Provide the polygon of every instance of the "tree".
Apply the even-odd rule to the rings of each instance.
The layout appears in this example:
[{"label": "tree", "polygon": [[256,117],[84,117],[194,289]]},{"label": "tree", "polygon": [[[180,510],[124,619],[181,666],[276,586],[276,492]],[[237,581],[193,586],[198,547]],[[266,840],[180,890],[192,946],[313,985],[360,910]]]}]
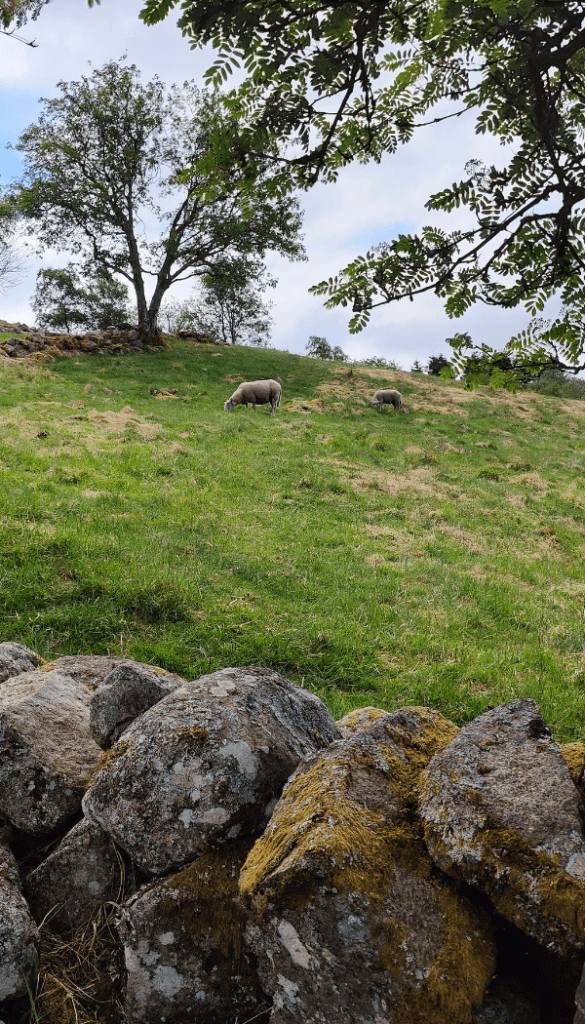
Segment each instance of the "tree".
[{"label": "tree", "polygon": [[9,288],[15,286],[20,282],[25,269],[25,260],[17,247],[15,235],[15,218],[10,206],[2,205],[0,209],[0,292],[4,292]]},{"label": "tree", "polygon": [[184,304],[182,314],[179,318],[180,327],[187,327],[216,338],[226,344],[247,344],[266,346],[271,333],[272,321],[270,313],[273,304],[264,299],[263,294],[267,287],[276,287],[277,281],[266,274],[266,268],[259,261],[249,262],[240,261],[226,268],[221,275],[203,277],[201,293],[193,300]]},{"label": "tree", "polygon": [[349,359],[340,346],[331,347],[326,338],[317,336],[310,336],[305,350],[310,357],[344,362]]},{"label": "tree", "polygon": [[13,35],[16,29],[20,28],[28,21],[29,17],[34,21],[39,15],[42,9],[51,0],[0,0],[0,23],[2,34]]},{"label": "tree", "polygon": [[[556,0],[386,0],[288,0],[282,3],[253,0],[147,0],[141,17],[152,25],[181,4],[180,28],[198,45],[213,44],[220,53],[208,73],[210,81],[222,81],[243,58],[247,78],[229,97],[232,110],[246,113],[237,145],[250,174],[273,139],[296,141],[298,148],[275,162],[275,180],[285,189],[287,180],[309,186],[319,179],[334,180],[341,166],[353,160],[379,160],[428,124],[467,114],[475,118],[477,134],[489,134],[508,147],[499,167],[468,161],[462,179],[429,198],[428,210],[451,211],[462,206],[469,214],[468,227],[453,231],[431,226],[377,246],[313,289],[330,306],[349,305],[354,311],[349,330],[362,330],[375,306],[430,291],[442,297],[449,315],[459,317],[476,301],[511,308],[522,302],[532,315],[539,312],[548,298],[559,291],[567,308],[577,301],[585,306],[585,261],[584,232],[585,170],[583,127],[585,123],[585,7],[576,0],[561,3]],[[569,329],[568,354],[575,364],[583,354],[583,339]]]},{"label": "tree", "polygon": [[101,329],[127,321],[129,316],[128,288],[118,281],[103,267],[88,267],[82,278],[73,263],[69,263],[66,268],[45,268],[38,271],[36,289],[31,303],[38,324],[41,328],[67,331]]},{"label": "tree", "polygon": [[[167,91],[158,78],[142,86],[137,68],[110,62],[78,82],[59,82],[60,96],[42,102],[45,109],[37,122],[24,131],[16,147],[24,155],[25,169],[22,180],[12,187],[9,198],[41,245],[70,252],[129,282],[135,291],[139,331],[145,340],[156,340],[158,314],[163,298],[175,282],[196,276],[215,276],[231,259],[262,256],[269,248],[296,260],[304,257],[299,235],[301,219],[296,198],[272,196],[265,174],[260,170],[251,189],[246,194],[238,187],[243,174],[238,167],[225,166],[208,177],[197,166],[214,139],[232,131],[234,119],[222,112],[218,95],[189,83]],[[151,240],[144,223],[158,221],[161,235]],[[154,287],[148,300],[146,278],[151,277]]]},{"label": "tree", "polygon": [[427,368],[428,375],[435,376],[440,376],[443,369],[451,368],[451,364],[448,358],[442,354],[430,356]]}]

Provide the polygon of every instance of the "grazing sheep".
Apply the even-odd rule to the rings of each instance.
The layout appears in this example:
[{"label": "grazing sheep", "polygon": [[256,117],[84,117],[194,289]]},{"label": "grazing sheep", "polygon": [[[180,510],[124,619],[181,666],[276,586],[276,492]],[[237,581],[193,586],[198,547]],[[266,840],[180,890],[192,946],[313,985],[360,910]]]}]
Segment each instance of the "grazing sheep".
[{"label": "grazing sheep", "polygon": [[271,417],[275,417],[275,413],[280,403],[282,391],[281,384],[273,379],[250,382],[243,382],[224,404],[224,410],[230,412],[238,405],[251,403],[255,412],[256,406],[270,403],[272,408]]},{"label": "grazing sheep", "polygon": [[397,390],[391,389],[383,389],[375,391],[370,403],[373,406],[377,407],[381,413],[384,404],[391,404],[395,410],[398,411],[402,408],[402,396]]}]

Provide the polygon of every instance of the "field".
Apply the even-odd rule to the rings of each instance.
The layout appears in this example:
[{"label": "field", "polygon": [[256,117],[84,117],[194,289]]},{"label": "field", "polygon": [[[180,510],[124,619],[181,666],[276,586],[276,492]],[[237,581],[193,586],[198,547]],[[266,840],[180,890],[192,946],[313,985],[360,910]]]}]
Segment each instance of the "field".
[{"label": "field", "polygon": [[[166,350],[121,358],[84,356],[44,365],[5,360],[0,367],[1,576],[0,639],[25,642],[47,659],[70,653],[114,653],[159,665],[190,678],[231,664],[268,664],[321,696],[337,718],[353,707],[372,704],[391,710],[405,704],[432,705],[460,724],[493,705],[529,694],[536,700],[559,741],[582,737],[585,725],[585,508],[584,453],[585,401],[561,401],[528,393],[465,392],[461,385],[416,375],[324,362],[280,352],[174,343]],[[223,404],[239,381],[273,376],[283,380],[283,403],[274,421],[265,408],[224,413]],[[400,388],[410,412],[378,414],[366,404],[373,390],[383,385]]]}]

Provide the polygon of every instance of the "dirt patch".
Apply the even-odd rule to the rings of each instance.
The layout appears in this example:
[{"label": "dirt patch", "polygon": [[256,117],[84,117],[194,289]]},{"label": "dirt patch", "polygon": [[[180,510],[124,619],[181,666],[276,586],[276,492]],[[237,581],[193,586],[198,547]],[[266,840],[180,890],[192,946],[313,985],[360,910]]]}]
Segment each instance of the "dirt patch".
[{"label": "dirt patch", "polygon": [[317,398],[319,399],[305,400],[294,400],[286,405],[286,409],[287,413],[294,412],[298,412],[308,414],[315,412],[318,413],[324,413],[326,410],[326,404],[324,398]]},{"label": "dirt patch", "polygon": [[477,552],[484,552],[486,548],[485,540],[472,531],[453,526],[444,522],[438,522],[437,527],[438,531],[443,534],[450,537],[463,547],[469,550]]},{"label": "dirt patch", "polygon": [[546,494],[548,487],[547,483],[543,480],[537,472],[529,472],[513,477],[510,482],[515,485],[537,488],[536,489]]},{"label": "dirt patch", "polygon": [[364,470],[365,471],[350,471],[346,477],[346,482],[357,491],[365,491],[373,487],[390,494],[395,494],[410,490],[423,494],[436,497],[445,497],[448,492],[437,485],[433,480],[434,472],[426,467],[419,467],[401,475],[389,472]]},{"label": "dirt patch", "polygon": [[120,412],[91,410],[88,413],[88,419],[96,427],[108,433],[123,434],[128,428],[133,429],[141,436],[145,438],[155,438],[161,430],[160,424],[152,422],[142,417],[129,406],[125,406]]}]

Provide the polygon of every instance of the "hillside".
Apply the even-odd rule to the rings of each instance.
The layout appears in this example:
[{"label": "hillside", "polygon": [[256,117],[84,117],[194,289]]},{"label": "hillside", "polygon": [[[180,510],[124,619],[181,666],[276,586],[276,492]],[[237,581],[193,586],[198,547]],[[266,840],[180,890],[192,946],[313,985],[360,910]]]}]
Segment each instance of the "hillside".
[{"label": "hillside", "polygon": [[[375,704],[390,710],[405,704],[432,705],[460,724],[489,707],[525,694],[534,697],[560,741],[581,737],[585,727],[584,575],[585,485],[583,480],[585,404],[528,394],[466,393],[459,384],[364,368],[342,366],[280,352],[176,343],[167,350],[123,358],[80,356],[44,365],[6,359],[0,369],[2,574],[1,639],[25,642],[47,658],[69,653],[121,653],[191,677],[225,666],[252,663],[271,666],[326,698],[336,718],[355,705]],[[265,409],[223,412],[223,403],[240,381],[272,376],[282,379],[283,401],[275,422]],[[396,385],[405,397],[409,414],[377,413],[366,404],[373,390]]]}]

